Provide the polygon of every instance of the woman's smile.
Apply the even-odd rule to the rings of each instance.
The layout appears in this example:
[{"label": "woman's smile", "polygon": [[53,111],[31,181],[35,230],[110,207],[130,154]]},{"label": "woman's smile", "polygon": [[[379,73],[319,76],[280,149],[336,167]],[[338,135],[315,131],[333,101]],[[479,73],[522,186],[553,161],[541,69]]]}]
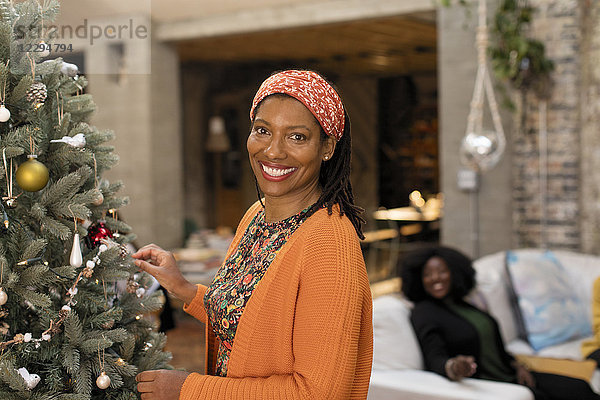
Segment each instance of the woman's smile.
[{"label": "woman's smile", "polygon": [[288,167],[263,161],[258,163],[261,165],[262,171],[264,178],[270,181],[275,182],[281,181],[286,179],[292,175],[298,168],[292,167]]}]

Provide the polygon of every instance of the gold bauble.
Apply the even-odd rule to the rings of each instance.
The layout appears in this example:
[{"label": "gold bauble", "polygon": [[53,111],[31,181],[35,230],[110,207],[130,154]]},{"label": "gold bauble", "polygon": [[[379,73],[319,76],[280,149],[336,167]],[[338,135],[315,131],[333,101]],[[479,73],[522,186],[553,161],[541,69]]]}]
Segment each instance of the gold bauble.
[{"label": "gold bauble", "polygon": [[46,166],[35,159],[37,157],[29,155],[29,160],[19,166],[15,175],[17,183],[23,190],[31,192],[38,191],[45,187],[49,179],[49,172]]}]

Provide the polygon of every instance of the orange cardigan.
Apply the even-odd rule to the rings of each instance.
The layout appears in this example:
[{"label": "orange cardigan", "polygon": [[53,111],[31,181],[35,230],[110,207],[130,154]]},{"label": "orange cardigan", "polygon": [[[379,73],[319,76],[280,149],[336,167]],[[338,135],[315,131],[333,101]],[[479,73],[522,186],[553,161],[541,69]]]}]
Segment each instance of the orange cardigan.
[{"label": "orange cardigan", "polygon": [[[364,261],[356,233],[348,218],[339,216],[339,210],[334,207],[333,215],[329,216],[326,209],[321,209],[306,220],[286,242],[255,289],[240,320],[229,361],[227,377],[191,373],[180,391],[181,400],[292,399],[328,400],[366,399],[372,364],[372,300]],[[184,306],[184,310],[203,322],[208,322],[203,300],[206,287],[199,284],[197,295],[191,303]],[[258,203],[251,207],[241,221],[226,257],[236,248],[246,228],[261,207]],[[207,323],[207,373],[214,373],[214,362],[218,342]]]}]

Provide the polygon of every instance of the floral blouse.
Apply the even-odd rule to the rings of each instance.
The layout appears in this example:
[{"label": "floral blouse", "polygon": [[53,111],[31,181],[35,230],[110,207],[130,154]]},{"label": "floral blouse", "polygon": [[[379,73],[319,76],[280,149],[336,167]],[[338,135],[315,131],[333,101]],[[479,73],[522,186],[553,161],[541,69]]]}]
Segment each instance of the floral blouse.
[{"label": "floral blouse", "polygon": [[256,287],[281,248],[306,218],[310,206],[299,213],[281,221],[273,222],[266,222],[264,218],[264,210],[259,211],[248,226],[236,249],[221,267],[205,294],[204,301],[208,317],[215,335],[219,338],[220,342],[217,354],[216,371],[217,376],[226,376],[228,363],[238,324],[247,303]]}]

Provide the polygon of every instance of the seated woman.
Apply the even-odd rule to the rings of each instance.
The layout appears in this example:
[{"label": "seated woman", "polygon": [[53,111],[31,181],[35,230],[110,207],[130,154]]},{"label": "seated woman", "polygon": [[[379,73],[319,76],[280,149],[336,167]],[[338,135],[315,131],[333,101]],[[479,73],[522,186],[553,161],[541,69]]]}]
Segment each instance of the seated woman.
[{"label": "seated woman", "polygon": [[463,299],[475,285],[475,272],[470,259],[458,251],[443,246],[421,250],[406,257],[401,273],[403,294],[416,304],[411,315],[411,321],[420,344],[426,368],[452,380],[460,380],[467,377],[522,384],[530,388],[536,399],[576,399],[580,400],[600,398],[585,381],[565,376],[530,371],[506,351],[501,336],[498,324],[492,316],[468,303]]}]

